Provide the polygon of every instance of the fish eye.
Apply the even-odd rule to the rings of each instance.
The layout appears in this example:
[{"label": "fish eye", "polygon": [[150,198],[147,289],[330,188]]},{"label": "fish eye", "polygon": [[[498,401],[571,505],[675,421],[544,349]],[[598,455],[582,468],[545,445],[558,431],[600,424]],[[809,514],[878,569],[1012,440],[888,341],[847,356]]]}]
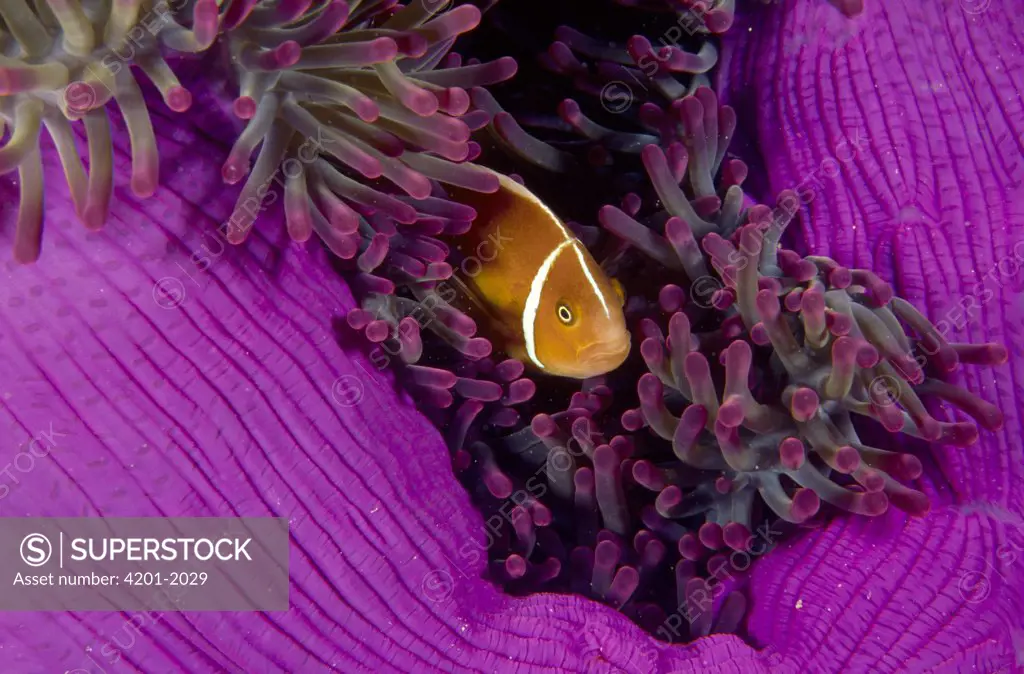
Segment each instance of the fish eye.
[{"label": "fish eye", "polygon": [[563,324],[568,326],[573,324],[575,321],[575,316],[572,310],[566,302],[563,301],[558,303],[557,308],[557,314],[559,321]]}]

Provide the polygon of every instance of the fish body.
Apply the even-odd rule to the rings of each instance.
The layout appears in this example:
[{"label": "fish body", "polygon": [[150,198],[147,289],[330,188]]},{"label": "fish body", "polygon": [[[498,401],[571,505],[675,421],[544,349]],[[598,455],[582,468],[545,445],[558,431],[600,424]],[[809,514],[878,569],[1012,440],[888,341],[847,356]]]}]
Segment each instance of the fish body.
[{"label": "fish body", "polygon": [[452,198],[477,210],[477,216],[468,232],[449,241],[461,261],[452,278],[480,310],[474,314],[488,324],[488,336],[509,354],[538,370],[551,375],[583,379],[608,372],[622,363],[630,351],[630,340],[622,310],[623,299],[621,288],[605,274],[586,248],[538,197],[511,178],[498,174],[500,186],[496,193],[487,194],[458,189],[452,190]]}]

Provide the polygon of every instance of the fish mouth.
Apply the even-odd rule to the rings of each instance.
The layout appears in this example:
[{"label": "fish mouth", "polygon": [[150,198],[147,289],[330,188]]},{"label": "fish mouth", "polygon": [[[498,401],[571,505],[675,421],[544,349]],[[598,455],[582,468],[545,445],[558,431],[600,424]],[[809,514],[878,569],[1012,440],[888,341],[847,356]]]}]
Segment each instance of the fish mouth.
[{"label": "fish mouth", "polygon": [[616,368],[624,362],[630,351],[630,341],[627,334],[623,337],[613,340],[594,342],[577,350],[577,362],[581,369],[591,373],[587,376],[593,376],[605,373]]}]

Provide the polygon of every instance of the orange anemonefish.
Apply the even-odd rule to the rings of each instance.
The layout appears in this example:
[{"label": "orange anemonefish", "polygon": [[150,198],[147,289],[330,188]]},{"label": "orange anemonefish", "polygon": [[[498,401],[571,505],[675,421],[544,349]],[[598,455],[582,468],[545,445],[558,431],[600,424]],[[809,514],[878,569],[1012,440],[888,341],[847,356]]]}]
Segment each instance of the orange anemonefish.
[{"label": "orange anemonefish", "polygon": [[603,374],[621,365],[631,348],[622,308],[625,295],[617,281],[610,280],[585,247],[538,197],[512,179],[498,173],[500,188],[491,194],[451,188],[452,198],[477,210],[477,216],[468,232],[449,240],[465,259],[476,258],[474,264],[463,263],[452,278],[490,324],[492,340],[497,333],[499,346],[509,355],[548,374],[582,379]]}]

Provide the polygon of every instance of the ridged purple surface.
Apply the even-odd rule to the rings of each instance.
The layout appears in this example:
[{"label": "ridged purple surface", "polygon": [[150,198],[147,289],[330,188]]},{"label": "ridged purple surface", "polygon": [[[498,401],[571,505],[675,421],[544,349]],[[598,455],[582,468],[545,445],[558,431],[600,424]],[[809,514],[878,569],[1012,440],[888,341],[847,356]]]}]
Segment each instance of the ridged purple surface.
[{"label": "ridged purple surface", "polygon": [[[0,480],[10,491],[0,502],[0,516],[91,515],[278,515],[292,518],[292,610],[273,614],[150,614],[137,637],[126,626],[130,614],[0,614],[2,669],[13,672],[462,672],[760,672],[1016,671],[1014,644],[1023,640],[1020,577],[1024,566],[1019,383],[1024,369],[1019,278],[1001,284],[955,341],[1004,341],[1012,356],[1003,369],[965,367],[963,384],[1003,408],[1007,426],[965,450],[934,450],[935,465],[921,481],[936,505],[924,520],[909,520],[898,509],[879,519],[842,518],[771,552],[756,563],[750,628],[761,652],[730,636],[710,637],[685,650],[658,645],[608,608],[574,597],[505,598],[483,581],[483,524],[452,475],[448,451],[438,435],[356,349],[340,347],[334,326],[354,304],[317,247],[291,245],[275,209],[243,247],[220,251],[214,230],[230,213],[237,191],[221,187],[218,171],[228,147],[156,109],[164,182],[154,198],[139,203],[127,190],[127,140],[120,136],[117,157],[123,176],[106,232],[89,235],[71,216],[71,205],[61,188],[47,193],[49,217],[42,259],[30,268],[5,264],[0,283],[0,465],[8,463],[40,432],[61,432],[51,456]],[[1023,59],[1019,3],[998,3],[973,16],[955,2],[908,8],[869,3],[864,16],[849,24],[829,5],[808,0],[739,20],[730,39],[743,39],[726,64],[728,97],[759,146],[770,193],[797,186],[856,128],[867,141],[862,154],[819,190],[802,225],[808,247],[848,264],[873,268],[937,321],[1023,238],[1020,81]],[[0,249],[10,251],[10,184],[0,184]],[[201,271],[188,257],[205,242],[212,265]],[[100,649],[116,638],[125,651],[113,666]],[[55,152],[46,151],[47,172],[60,172]],[[184,288],[184,300],[171,309],[167,293]],[[192,116],[211,106],[199,99]],[[854,35],[839,49],[844,29]]]},{"label": "ridged purple surface", "polygon": [[1011,361],[1001,368],[963,367],[954,379],[1004,410],[1007,420],[1001,432],[983,431],[979,443],[964,449],[934,446],[921,483],[934,508],[922,521],[892,509],[878,521],[844,518],[769,555],[756,570],[750,624],[754,637],[806,671],[1019,671],[1024,664],[1021,572],[1024,566],[1024,451],[1021,434],[1024,333],[1024,136],[1024,5],[1015,1],[924,3],[868,2],[864,16],[849,22],[824,3],[797,2],[785,10],[767,9],[746,15],[730,32],[721,79],[725,101],[738,109],[751,148],[751,176],[767,176],[757,197],[812,185],[805,194],[810,216],[793,225],[808,252],[831,256],[841,264],[873,268],[936,323],[949,322],[948,341],[997,341],[1007,345]]}]

